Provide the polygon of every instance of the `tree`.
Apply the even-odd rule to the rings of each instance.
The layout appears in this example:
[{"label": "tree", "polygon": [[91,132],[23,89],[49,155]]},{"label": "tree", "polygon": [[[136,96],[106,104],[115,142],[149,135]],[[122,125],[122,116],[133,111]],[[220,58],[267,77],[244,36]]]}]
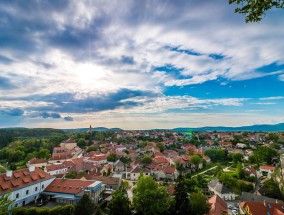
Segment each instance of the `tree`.
[{"label": "tree", "polygon": [[152,158],[150,156],[147,156],[143,157],[141,161],[142,161],[142,163],[146,164],[150,164],[152,162]]},{"label": "tree", "polygon": [[39,157],[37,158],[48,159],[50,156],[49,150],[44,148],[40,148],[40,150],[37,155]]},{"label": "tree", "polygon": [[190,162],[190,163],[194,165],[195,166],[195,170],[198,170],[199,163],[200,165],[202,162],[202,158],[198,155],[193,155],[192,157],[191,155]]},{"label": "tree", "polygon": [[130,206],[129,208],[130,203],[126,192],[120,190],[116,190],[112,195],[112,198],[108,206],[110,210],[110,215],[130,215],[131,213]]},{"label": "tree", "polygon": [[6,214],[8,215],[8,209],[11,203],[13,203],[13,201],[9,199],[10,193],[6,193],[8,194],[5,194],[1,196],[0,197],[0,214],[3,215],[1,214],[6,215]]},{"label": "tree", "polygon": [[261,162],[265,162],[270,165],[272,163],[272,159],[277,156],[277,154],[276,150],[273,149],[269,147],[265,146],[262,146],[258,148],[257,149],[254,153],[254,155],[255,155],[258,162],[258,163]]},{"label": "tree", "polygon": [[175,199],[175,214],[180,215],[185,215],[189,214],[191,209],[187,191],[185,181],[182,175],[179,175],[177,182],[175,186],[175,193],[174,191]]},{"label": "tree", "polygon": [[107,161],[114,162],[116,161],[116,154],[114,153],[112,153],[107,156]]},{"label": "tree", "polygon": [[203,215],[209,212],[209,206],[207,202],[206,196],[201,192],[199,191],[200,192],[192,193],[190,197],[190,201],[192,206],[192,214],[197,215]]},{"label": "tree", "polygon": [[210,150],[206,150],[205,154],[210,157],[210,158],[212,161],[213,162],[220,161],[224,161],[226,159],[226,155],[225,150],[217,149],[208,149]]},{"label": "tree", "polygon": [[245,177],[245,171],[242,164],[240,163],[238,163],[237,166],[237,170],[238,178],[240,179],[244,179]]},{"label": "tree", "polygon": [[94,214],[95,210],[95,205],[93,201],[92,203],[92,201],[87,194],[84,194],[80,200],[76,205],[75,208],[75,210],[74,214],[77,215],[90,215]]},{"label": "tree", "polygon": [[163,152],[165,148],[164,144],[163,144],[159,142],[158,144],[157,142],[157,147],[159,148],[160,152]]},{"label": "tree", "polygon": [[235,153],[232,155],[232,159],[234,163],[242,162],[244,156],[240,153]]},{"label": "tree", "polygon": [[77,143],[77,145],[81,148],[85,148],[86,146],[86,144],[85,139],[81,138],[80,138]]},{"label": "tree", "polygon": [[265,14],[265,12],[273,8],[284,8],[284,1],[282,0],[256,0],[229,0],[230,5],[231,4],[235,3],[241,6],[239,8],[238,6],[235,10],[236,13],[244,14],[246,22],[258,22],[262,20],[262,18]]},{"label": "tree", "polygon": [[278,185],[277,182],[276,182],[271,179],[265,181],[263,187],[260,188],[259,192],[263,195],[271,198],[282,199],[283,197],[280,190]]},{"label": "tree", "polygon": [[133,191],[134,191],[133,201],[133,205],[136,211],[144,215],[149,215],[162,214],[168,210],[171,204],[171,200],[165,188],[161,186],[158,185],[151,176],[144,176],[142,175],[139,179]]}]

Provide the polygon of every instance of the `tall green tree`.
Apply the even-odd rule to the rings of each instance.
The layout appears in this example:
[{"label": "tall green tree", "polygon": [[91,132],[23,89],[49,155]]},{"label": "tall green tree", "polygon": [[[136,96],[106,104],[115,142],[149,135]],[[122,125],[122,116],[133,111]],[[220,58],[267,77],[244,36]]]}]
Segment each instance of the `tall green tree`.
[{"label": "tall green tree", "polygon": [[235,10],[236,13],[244,14],[246,22],[257,22],[261,21],[266,12],[267,11],[273,8],[284,8],[284,1],[282,0],[229,0],[230,5],[231,4],[235,3],[235,4],[239,5]]},{"label": "tall green tree", "polygon": [[186,187],[186,184],[183,176],[181,175],[179,175],[177,182],[175,186],[175,193],[174,191],[175,199],[175,214],[178,215],[186,215],[190,214],[190,210],[191,210],[189,198]]},{"label": "tall green tree", "polygon": [[200,192],[192,193],[191,192],[190,200],[192,207],[192,214],[197,215],[203,215],[209,212],[209,206],[207,202],[206,196],[201,192],[199,191]]},{"label": "tall green tree", "polygon": [[155,182],[151,176],[141,176],[138,181],[135,188],[134,187],[133,205],[136,211],[141,214],[146,215],[151,215],[162,214],[166,212],[169,208],[171,205],[171,199],[168,194],[165,188],[161,186],[160,186]]},{"label": "tall green tree", "polygon": [[94,214],[95,210],[95,205],[93,201],[91,200],[87,194],[84,194],[80,200],[76,205],[75,207],[75,211],[74,214],[77,215],[90,215]]},{"label": "tall green tree", "polygon": [[190,159],[190,163],[194,165],[196,172],[198,169],[199,164],[203,163],[202,162],[202,158],[198,155],[192,155]]},{"label": "tall green tree", "polygon": [[267,162],[265,163],[270,164],[272,163],[272,159],[278,155],[277,151],[269,147],[265,146],[262,146],[258,148],[257,149],[254,153],[254,154],[256,157],[258,163],[263,162]]},{"label": "tall green tree", "polygon": [[110,215],[129,215],[131,214],[130,205],[129,198],[128,200],[127,194],[125,191],[117,190],[112,194],[112,198],[108,206],[110,210]]}]

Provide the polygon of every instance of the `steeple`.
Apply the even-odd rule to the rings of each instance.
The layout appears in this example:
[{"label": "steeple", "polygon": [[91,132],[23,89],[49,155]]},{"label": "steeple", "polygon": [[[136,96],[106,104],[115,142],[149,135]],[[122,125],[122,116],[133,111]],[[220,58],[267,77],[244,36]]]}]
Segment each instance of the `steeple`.
[{"label": "steeple", "polygon": [[91,124],[88,131],[89,135],[90,134],[92,133],[92,129]]}]

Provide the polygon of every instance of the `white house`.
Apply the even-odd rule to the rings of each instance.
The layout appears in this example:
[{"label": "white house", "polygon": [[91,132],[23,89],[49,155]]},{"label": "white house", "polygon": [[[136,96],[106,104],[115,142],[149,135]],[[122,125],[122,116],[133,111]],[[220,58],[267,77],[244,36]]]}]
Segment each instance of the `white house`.
[{"label": "white house", "polygon": [[53,163],[55,164],[51,164],[45,167],[44,171],[50,174],[51,175],[65,174],[68,173],[68,166],[65,165],[61,163]]},{"label": "white house", "polygon": [[151,175],[149,170],[145,169],[140,168],[142,167],[136,166],[137,167],[133,168],[131,172],[129,173],[128,174],[129,179],[135,181],[137,181],[139,178],[142,172],[145,176],[146,175],[150,176]]},{"label": "white house", "polygon": [[266,176],[270,178],[272,174],[275,170],[275,167],[267,165],[263,165],[265,166],[260,166],[259,169],[259,176]]},{"label": "white house", "polygon": [[20,207],[30,203],[37,200],[46,187],[54,180],[54,177],[49,174],[45,172],[39,168],[33,166],[29,166],[31,167],[25,169],[13,171],[7,171],[6,173],[0,174],[0,196],[6,193],[11,192],[10,199],[14,201],[11,207],[15,206]]},{"label": "white house", "polygon": [[230,189],[224,185],[217,179],[213,179],[208,183],[208,187],[210,191],[214,192],[214,194],[216,194],[221,198],[224,200],[235,200],[235,193]]}]

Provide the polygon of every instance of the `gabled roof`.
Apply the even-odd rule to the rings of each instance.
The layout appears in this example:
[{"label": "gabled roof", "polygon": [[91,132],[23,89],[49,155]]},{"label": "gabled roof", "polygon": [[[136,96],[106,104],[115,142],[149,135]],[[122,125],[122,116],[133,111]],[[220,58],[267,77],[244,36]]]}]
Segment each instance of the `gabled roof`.
[{"label": "gabled roof", "polygon": [[208,201],[208,204],[209,202],[211,209],[210,207],[209,215],[220,215],[224,213],[227,214],[228,210],[227,207],[227,203],[216,194],[215,195],[211,197]]},{"label": "gabled roof", "polygon": [[246,208],[248,207],[251,214],[254,215],[283,215],[284,213],[284,203],[274,203],[258,202],[254,202],[249,201],[245,202],[242,202],[240,205],[241,208]]},{"label": "gabled roof", "polygon": [[45,190],[44,192],[60,193],[71,194],[77,194],[81,192],[89,186],[96,182],[95,180],[87,180],[69,179],[55,179]]},{"label": "gabled roof", "polygon": [[18,189],[20,189],[27,186],[30,186],[36,183],[53,178],[55,178],[54,177],[40,169],[40,168],[35,167],[34,171],[29,171],[29,168],[27,168],[20,170],[13,171],[11,176],[7,177],[6,173],[0,174],[0,195],[4,193]]}]

